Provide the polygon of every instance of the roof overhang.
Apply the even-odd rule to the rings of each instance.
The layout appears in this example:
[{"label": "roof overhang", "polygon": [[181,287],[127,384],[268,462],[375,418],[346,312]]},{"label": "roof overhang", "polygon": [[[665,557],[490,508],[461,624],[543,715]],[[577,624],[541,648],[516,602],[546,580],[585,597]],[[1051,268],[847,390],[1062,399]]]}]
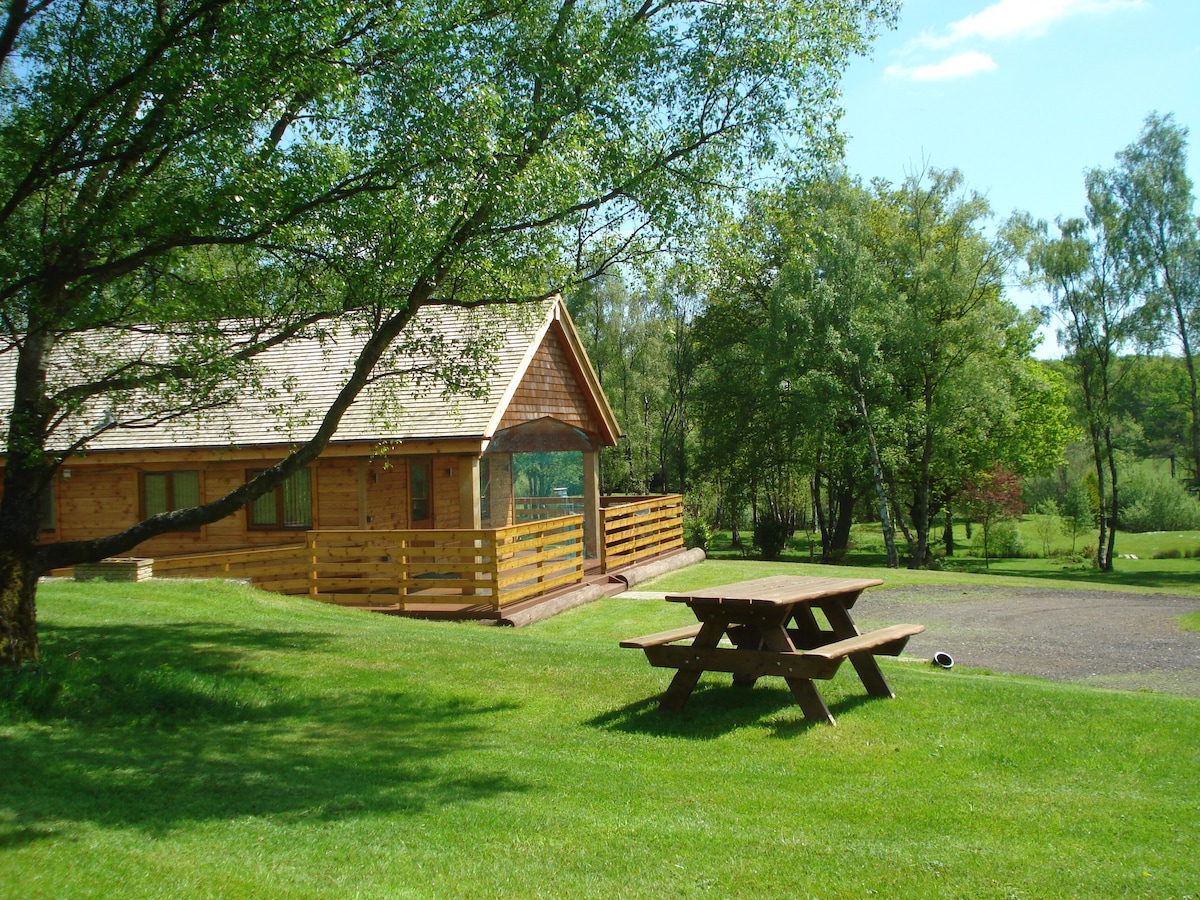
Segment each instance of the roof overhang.
[{"label": "roof overhang", "polygon": [[552,417],[547,416],[498,431],[487,448],[487,453],[509,454],[516,453],[594,451],[599,445],[598,438]]}]

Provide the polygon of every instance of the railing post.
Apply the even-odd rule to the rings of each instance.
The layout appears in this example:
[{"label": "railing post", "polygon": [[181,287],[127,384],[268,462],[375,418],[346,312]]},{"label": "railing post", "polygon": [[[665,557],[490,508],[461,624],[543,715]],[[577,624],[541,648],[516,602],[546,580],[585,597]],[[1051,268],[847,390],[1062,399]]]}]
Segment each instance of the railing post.
[{"label": "railing post", "polygon": [[498,613],[503,606],[506,598],[506,588],[502,588],[501,581],[501,558],[508,552],[510,537],[508,533],[509,528],[494,531],[492,562],[490,566],[490,574],[493,580],[493,594],[494,608]]},{"label": "railing post", "polygon": [[308,592],[310,597],[316,598],[319,594],[317,560],[317,547],[318,543],[316,532],[308,531],[306,537]]},{"label": "railing post", "polygon": [[407,553],[409,542],[405,534],[401,533],[398,537],[394,560],[397,571],[397,586],[399,607],[402,611],[407,609],[408,584],[410,572]]},{"label": "railing post", "polygon": [[607,574],[608,570],[608,517],[606,508],[600,507],[598,511],[599,513],[599,548],[600,568],[601,574]]}]

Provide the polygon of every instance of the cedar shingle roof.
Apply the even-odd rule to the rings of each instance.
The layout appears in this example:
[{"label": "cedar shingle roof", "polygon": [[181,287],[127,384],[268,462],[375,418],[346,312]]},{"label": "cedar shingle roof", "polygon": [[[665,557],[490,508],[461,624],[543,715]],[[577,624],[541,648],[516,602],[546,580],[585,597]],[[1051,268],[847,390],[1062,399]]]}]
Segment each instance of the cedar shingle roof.
[{"label": "cedar shingle roof", "polygon": [[[488,308],[473,311],[446,307],[424,307],[405,334],[430,336],[446,359],[463,359],[465,347],[483,352],[482,379],[473,393],[452,389],[443,379],[382,377],[366,388],[347,412],[334,436],[334,442],[378,442],[423,439],[488,439],[497,431],[505,410],[543,339],[557,325],[575,357],[584,353],[560,298],[533,309]],[[270,350],[260,356],[261,377],[253,390],[242,393],[233,405],[149,427],[119,428],[103,433],[87,445],[89,450],[200,448],[289,444],[309,439],[340,388],[364,340],[348,327],[340,327],[324,340],[300,339]],[[108,412],[124,423],[139,412],[136,396],[119,406],[84,409],[53,443],[60,448],[97,425]],[[582,386],[595,406],[604,444],[616,441],[616,422],[584,355],[579,360]],[[11,410],[15,353],[0,354],[0,415]],[[402,344],[385,371],[409,369],[437,361]],[[125,339],[121,353],[145,352],[145,347]],[[63,372],[47,372],[52,384]]]}]

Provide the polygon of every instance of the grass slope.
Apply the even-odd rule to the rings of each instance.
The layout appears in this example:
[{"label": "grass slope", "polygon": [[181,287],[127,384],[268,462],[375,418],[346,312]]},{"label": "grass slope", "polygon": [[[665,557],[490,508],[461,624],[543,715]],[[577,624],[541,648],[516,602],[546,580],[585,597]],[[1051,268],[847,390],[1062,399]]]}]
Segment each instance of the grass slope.
[{"label": "grass slope", "polygon": [[678,623],[679,610],[655,601],[606,600],[523,630],[396,620],[215,583],[51,584],[41,591],[41,617],[47,661],[41,673],[0,682],[0,897],[774,898],[779,897],[1200,897],[1195,861],[1200,852],[1200,701],[1154,694],[1130,694],[885,661],[897,700],[866,700],[849,666],[824,690],[840,725],[809,726],[780,681],[737,692],[717,676],[706,676],[684,713],[664,716],[654,706],[668,675],[615,643],[621,637]]}]

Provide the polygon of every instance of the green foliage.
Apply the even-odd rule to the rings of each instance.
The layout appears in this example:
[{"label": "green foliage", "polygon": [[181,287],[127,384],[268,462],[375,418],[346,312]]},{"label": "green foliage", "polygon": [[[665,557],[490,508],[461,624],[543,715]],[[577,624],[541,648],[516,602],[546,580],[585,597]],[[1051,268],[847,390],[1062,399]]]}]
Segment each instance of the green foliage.
[{"label": "green foliage", "polygon": [[1149,114],[1138,140],[1117,154],[1117,164],[1104,178],[1105,189],[1118,227],[1119,257],[1129,288],[1143,299],[1141,322],[1143,344],[1172,345],[1183,355],[1187,378],[1183,387],[1188,407],[1184,454],[1194,479],[1200,479],[1200,386],[1197,381],[1195,352],[1200,338],[1200,281],[1195,264],[1200,255],[1200,226],[1194,212],[1194,187],[1188,172],[1186,128],[1176,123],[1171,115]]},{"label": "green foliage", "polygon": [[989,210],[980,196],[964,190],[960,173],[930,171],[894,187],[878,181],[869,187],[846,176],[798,183],[753,197],[746,214],[711,241],[702,288],[706,306],[694,325],[700,365],[695,387],[700,469],[746,505],[748,492],[765,507],[792,512],[820,503],[824,550],[835,550],[855,504],[871,493],[891,496],[917,532],[918,556],[927,545],[935,497],[952,497],[968,475],[999,462],[1019,472],[1046,470],[1058,461],[1068,434],[1063,379],[1030,360],[1036,321],[1003,300],[1001,250],[982,233]]},{"label": "green foliage", "polygon": [[768,510],[760,512],[757,520],[754,524],[753,537],[754,544],[763,560],[772,561],[779,559],[792,533],[792,524],[775,512]]},{"label": "green foliage", "polygon": [[699,517],[688,517],[684,523],[684,545],[690,549],[695,548],[707,551],[713,539],[713,530],[707,521]]},{"label": "green foliage", "polygon": [[1036,532],[1041,544],[1043,557],[1049,557],[1051,553],[1051,548],[1054,537],[1063,530],[1063,519],[1060,514],[1057,502],[1052,499],[1046,499],[1035,508]]},{"label": "green foliage", "polygon": [[979,529],[973,539],[972,550],[975,555],[985,558],[1018,558],[1024,555],[1024,542],[1016,523],[1010,520],[999,520],[992,524],[987,530]]},{"label": "green foliage", "polygon": [[1189,494],[1182,484],[1160,468],[1142,465],[1131,469],[1121,488],[1121,528],[1133,532],[1183,530],[1200,529],[1200,500]]},{"label": "green foliage", "polygon": [[[34,573],[119,553],[172,528],[194,528],[225,517],[312,461],[331,440],[345,411],[368,382],[388,378],[388,353],[423,306],[503,304],[537,300],[625,261],[641,261],[706,227],[763,165],[804,165],[833,155],[837,79],[852,57],[865,51],[877,29],[895,22],[898,0],[717,4],[696,0],[677,2],[449,3],[134,0],[9,4],[0,25],[0,336],[19,377],[8,405],[0,538]],[[95,540],[39,546],[36,514],[57,466],[104,431],[188,419],[255,387],[257,361],[266,350],[300,335],[329,336],[335,325],[352,329],[364,343],[319,423],[245,490]],[[21,622],[0,621],[0,660],[32,658],[37,639],[32,596],[23,598]],[[413,377],[444,375],[447,394],[477,392],[432,335],[424,335],[429,369]]]}]

